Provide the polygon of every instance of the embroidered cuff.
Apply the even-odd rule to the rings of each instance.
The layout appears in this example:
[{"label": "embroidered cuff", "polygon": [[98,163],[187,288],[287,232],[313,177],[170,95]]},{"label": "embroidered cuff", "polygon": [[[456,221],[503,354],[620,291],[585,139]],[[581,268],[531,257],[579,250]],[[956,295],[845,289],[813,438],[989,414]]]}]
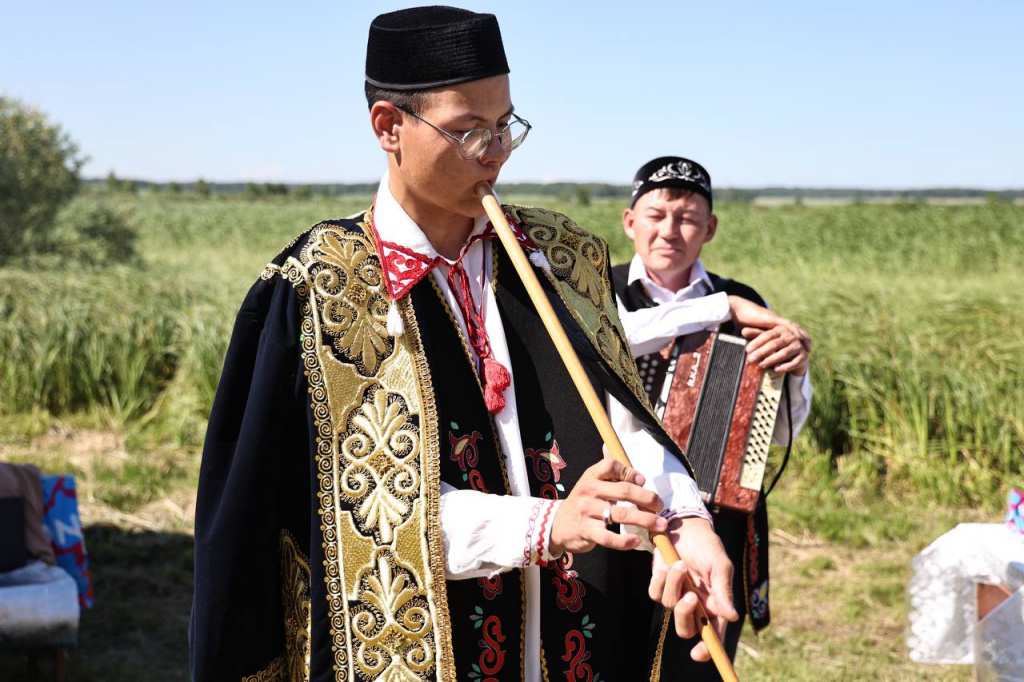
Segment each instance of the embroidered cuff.
[{"label": "embroidered cuff", "polygon": [[532,509],[523,550],[523,567],[532,565],[545,566],[550,562],[558,558],[550,553],[550,540],[553,523],[560,501],[556,500],[541,499],[536,502]]},{"label": "embroidered cuff", "polygon": [[[664,510],[658,514],[670,522],[674,519],[679,519],[697,517],[707,520],[714,527],[713,520],[705,508],[701,507],[678,507]],[[622,525],[619,532],[624,535],[631,534],[640,538],[640,544],[634,549],[653,553],[657,552],[656,548],[651,540],[649,532],[645,528],[627,525]]]},{"label": "embroidered cuff", "polygon": [[658,515],[669,521],[679,518],[688,518],[697,517],[707,520],[714,529],[714,522],[712,517],[704,506],[697,507],[687,506],[682,506],[664,510]]}]

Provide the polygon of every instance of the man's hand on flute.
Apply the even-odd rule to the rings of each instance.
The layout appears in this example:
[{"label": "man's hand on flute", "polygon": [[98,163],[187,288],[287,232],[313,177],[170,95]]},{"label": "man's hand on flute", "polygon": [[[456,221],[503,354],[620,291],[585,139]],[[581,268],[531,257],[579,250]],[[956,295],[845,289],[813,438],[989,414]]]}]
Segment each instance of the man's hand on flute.
[{"label": "man's hand on flute", "polygon": [[[597,544],[616,550],[632,550],[641,543],[637,535],[626,535],[611,531],[608,526],[614,524],[626,524],[643,528],[652,533],[664,533],[668,527],[666,520],[656,514],[663,508],[663,503],[656,493],[643,488],[644,478],[642,474],[614,459],[606,458],[587,469],[565,499],[560,504],[552,526],[550,546],[553,555],[568,551],[576,553],[588,552]],[[614,504],[619,501],[632,503],[637,508]]]},{"label": "man's hand on flute", "polygon": [[[590,551],[596,544],[617,550],[633,550],[641,543],[638,536],[610,531],[608,524],[625,524],[645,529],[651,533],[667,533],[683,560],[672,567],[666,566],[659,553],[655,552],[652,579],[649,588],[650,597],[674,612],[677,634],[684,639],[698,635],[697,604],[702,603],[720,639],[724,636],[726,623],[739,619],[732,600],[733,568],[718,537],[708,521],[698,517],[678,519],[668,522],[657,514],[663,507],[662,501],[654,492],[643,488],[644,478],[641,473],[613,459],[607,458],[587,470],[560,505],[553,522],[550,547],[553,554],[569,551],[579,553]],[[695,660],[705,661],[711,658],[706,645],[702,640],[690,653]],[[688,575],[696,588],[694,592],[683,593],[684,575]],[[635,505],[615,505],[620,501]]]},{"label": "man's hand on flute", "polygon": [[[720,640],[724,639],[727,622],[736,621],[739,617],[733,605],[732,585],[733,567],[720,540],[707,520],[696,517],[673,519],[669,526],[669,537],[681,558],[674,566],[666,566],[659,553],[655,553],[652,578],[649,589],[650,597],[674,612],[677,634],[682,638],[691,638],[699,633],[696,615],[698,602],[703,605]],[[691,657],[699,662],[711,659],[705,642],[701,641],[691,650]],[[683,585],[687,574],[696,591],[684,593]]]}]

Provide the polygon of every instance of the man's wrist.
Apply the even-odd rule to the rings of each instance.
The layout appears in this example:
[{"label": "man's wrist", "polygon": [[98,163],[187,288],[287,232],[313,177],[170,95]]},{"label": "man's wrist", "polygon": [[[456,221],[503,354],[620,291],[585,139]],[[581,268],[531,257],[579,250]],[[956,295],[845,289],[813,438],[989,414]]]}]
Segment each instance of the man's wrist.
[{"label": "man's wrist", "polygon": [[552,500],[544,499],[538,501],[531,514],[530,525],[524,550],[524,566],[535,565],[545,566],[549,563],[559,558],[564,551],[554,545],[552,538],[554,527],[554,520],[560,506],[561,500]]},{"label": "man's wrist", "polygon": [[713,530],[714,525],[713,518],[704,506],[686,506],[662,510],[659,515],[668,520],[670,524],[670,529],[679,526],[682,520],[691,518],[705,520]]}]

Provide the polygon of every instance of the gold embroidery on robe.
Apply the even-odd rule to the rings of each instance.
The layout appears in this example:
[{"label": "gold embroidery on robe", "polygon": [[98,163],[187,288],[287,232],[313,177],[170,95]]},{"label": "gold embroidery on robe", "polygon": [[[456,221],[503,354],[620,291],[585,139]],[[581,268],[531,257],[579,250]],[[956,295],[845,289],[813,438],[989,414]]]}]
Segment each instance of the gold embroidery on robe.
[{"label": "gold embroidery on robe", "polygon": [[310,270],[312,284],[315,291],[322,330],[333,339],[333,348],[347,361],[354,362],[360,373],[366,376],[375,375],[381,361],[393,352],[395,344],[387,332],[386,323],[389,303],[379,262],[368,250],[366,241],[352,238],[350,233],[329,229],[314,230],[304,252],[315,259],[315,271]]},{"label": "gold embroidery on robe", "polygon": [[268,263],[265,267],[260,276],[260,280],[269,280],[276,276],[280,274],[281,270],[280,266],[273,263]]},{"label": "gold embroidery on robe", "polygon": [[[280,275],[294,288],[300,299],[302,357],[316,434],[316,467],[326,587],[336,679],[456,680],[446,593],[440,515],[439,433],[430,372],[408,296],[397,302],[406,332],[396,339],[385,329],[389,302],[378,256],[365,222],[355,230],[327,222],[312,227],[298,257],[289,257],[280,268]],[[607,245],[559,214],[539,209],[507,207],[531,238],[543,249],[553,270],[548,277],[601,356],[649,410],[649,405],[617,317],[609,283]],[[279,273],[269,267],[264,273],[271,278]]]},{"label": "gold embroidery on robe", "polygon": [[316,464],[326,587],[336,679],[455,680],[450,624],[445,597],[444,555],[440,526],[440,466],[436,408],[418,328],[407,298],[398,302],[407,332],[396,339],[385,330],[389,301],[380,264],[366,224],[354,230],[329,223],[315,225],[297,258],[288,258],[281,271],[301,299],[301,345],[316,433]]},{"label": "gold embroidery on robe", "polygon": [[542,250],[550,265],[550,272],[546,273],[568,309],[603,359],[624,382],[648,412],[654,415],[618,318],[609,277],[609,262],[606,244],[602,239],[583,230],[565,215],[545,209],[506,205],[506,209],[526,233]]},{"label": "gold embroidery on robe", "polygon": [[650,682],[659,682],[661,677],[662,663],[664,648],[668,634],[672,613],[670,609],[665,609],[661,628],[651,673]]},{"label": "gold embroidery on robe", "polygon": [[285,657],[283,654],[273,659],[266,669],[255,674],[243,677],[241,682],[287,682],[287,678],[283,676],[285,661]]},{"label": "gold embroidery on robe", "polygon": [[310,678],[311,625],[310,582],[310,572],[308,561],[296,546],[294,540],[287,531],[282,531],[280,544],[282,601],[285,631],[285,649],[283,670],[286,679],[292,682],[307,682]]}]

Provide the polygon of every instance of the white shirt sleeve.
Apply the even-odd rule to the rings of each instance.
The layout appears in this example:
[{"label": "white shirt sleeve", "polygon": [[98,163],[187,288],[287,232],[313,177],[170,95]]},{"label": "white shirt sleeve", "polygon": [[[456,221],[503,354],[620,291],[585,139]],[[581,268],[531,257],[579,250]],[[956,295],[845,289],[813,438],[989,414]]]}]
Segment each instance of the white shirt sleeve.
[{"label": "white shirt sleeve", "polygon": [[632,311],[628,311],[619,303],[618,310],[630,348],[635,356],[646,355],[661,350],[677,337],[713,328],[731,318],[728,296],[723,292],[682,301],[674,301]]},{"label": "white shirt sleeve", "polygon": [[662,515],[669,519],[680,517],[697,516],[711,520],[703,502],[696,483],[689,474],[681,461],[668,451],[643,429],[639,421],[620,403],[612,396],[606,394],[609,416],[618,436],[635,469],[645,476],[644,487],[658,494],[664,504]]},{"label": "white shirt sleeve", "polygon": [[787,411],[792,407],[793,441],[798,436],[807,420],[810,410],[813,391],[810,379],[810,371],[801,376],[790,374],[784,379],[788,382],[790,402],[787,402],[785,391],[781,402],[772,438],[773,445],[785,447],[789,444],[789,429]]},{"label": "white shirt sleeve", "polygon": [[513,568],[544,564],[557,558],[549,553],[551,529],[560,501],[530,497],[490,494],[472,490],[458,489],[441,482],[441,525],[446,557],[446,578],[451,579],[464,579],[488,577]]}]

